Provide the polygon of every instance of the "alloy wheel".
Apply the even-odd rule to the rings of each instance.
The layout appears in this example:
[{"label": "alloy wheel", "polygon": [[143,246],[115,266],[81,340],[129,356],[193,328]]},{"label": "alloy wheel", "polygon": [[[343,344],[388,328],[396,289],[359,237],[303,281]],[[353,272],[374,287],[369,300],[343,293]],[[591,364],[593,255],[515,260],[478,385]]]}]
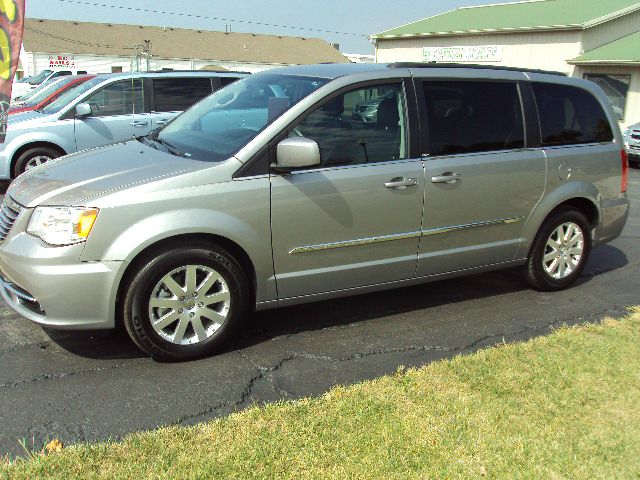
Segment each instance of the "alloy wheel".
[{"label": "alloy wheel", "polygon": [[566,278],[574,272],[580,264],[583,255],[584,247],[584,234],[580,226],[572,222],[567,222],[558,226],[552,233],[547,241],[542,262],[544,270],[548,275],[557,280]]},{"label": "alloy wheel", "polygon": [[201,265],[187,265],[173,270],[163,276],[153,289],[148,304],[148,309],[152,327],[159,336],[168,342],[179,345],[190,345],[203,342],[212,336],[222,327],[229,315],[230,307],[230,293],[228,285],[220,273],[210,267]]}]

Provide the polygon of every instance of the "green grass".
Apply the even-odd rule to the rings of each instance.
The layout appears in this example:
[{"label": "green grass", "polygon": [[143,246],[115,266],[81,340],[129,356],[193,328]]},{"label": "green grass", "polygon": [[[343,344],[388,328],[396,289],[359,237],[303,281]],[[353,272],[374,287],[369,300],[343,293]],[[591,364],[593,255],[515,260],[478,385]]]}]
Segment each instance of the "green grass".
[{"label": "green grass", "polygon": [[130,435],[123,442],[73,446],[57,453],[8,462],[0,468],[0,479],[70,478],[280,478],[309,479],[375,478],[394,479],[419,478],[552,478],[589,479],[640,478],[640,310],[621,321],[607,320],[602,324],[563,329],[525,343],[497,347],[349,387],[338,387],[319,398],[248,409],[232,416],[189,428],[174,427]]}]

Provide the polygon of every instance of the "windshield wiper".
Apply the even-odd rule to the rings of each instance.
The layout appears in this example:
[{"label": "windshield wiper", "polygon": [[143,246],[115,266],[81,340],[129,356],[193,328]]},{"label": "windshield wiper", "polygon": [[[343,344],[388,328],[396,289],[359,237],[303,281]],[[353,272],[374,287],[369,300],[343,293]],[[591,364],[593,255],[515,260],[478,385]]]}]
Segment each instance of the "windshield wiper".
[{"label": "windshield wiper", "polygon": [[161,138],[160,138],[157,134],[151,137],[153,141],[154,141],[166,147],[169,152],[177,156],[187,158],[191,155],[184,153],[186,152],[182,152],[173,145],[165,140]]}]

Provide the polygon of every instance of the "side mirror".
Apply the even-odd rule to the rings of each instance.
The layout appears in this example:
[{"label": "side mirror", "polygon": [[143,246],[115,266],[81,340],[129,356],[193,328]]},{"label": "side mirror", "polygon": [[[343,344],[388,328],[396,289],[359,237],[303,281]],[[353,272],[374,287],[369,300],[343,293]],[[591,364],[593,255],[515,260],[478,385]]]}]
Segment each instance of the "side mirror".
[{"label": "side mirror", "polygon": [[320,155],[318,143],[313,140],[303,137],[292,137],[281,141],[277,146],[277,158],[276,163],[273,167],[275,171],[282,173],[287,173],[292,169],[315,166],[320,164]]},{"label": "side mirror", "polygon": [[92,107],[87,103],[81,103],[77,105],[76,105],[75,109],[76,117],[81,118],[87,117],[92,115]]}]

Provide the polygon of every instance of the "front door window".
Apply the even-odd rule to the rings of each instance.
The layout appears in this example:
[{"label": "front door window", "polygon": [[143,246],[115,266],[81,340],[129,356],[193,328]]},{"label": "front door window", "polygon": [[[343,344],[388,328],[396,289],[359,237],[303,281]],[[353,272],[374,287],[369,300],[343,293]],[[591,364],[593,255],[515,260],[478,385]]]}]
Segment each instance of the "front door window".
[{"label": "front door window", "polygon": [[319,146],[321,158],[321,167],[362,164],[407,158],[405,111],[401,84],[390,84],[362,88],[334,97],[309,115],[290,132],[290,136],[303,136],[316,141]]},{"label": "front door window", "polygon": [[98,117],[124,115],[129,115],[142,112],[144,103],[143,96],[143,85],[141,79],[131,79],[112,83],[99,91],[85,101],[92,106],[92,117]]}]

